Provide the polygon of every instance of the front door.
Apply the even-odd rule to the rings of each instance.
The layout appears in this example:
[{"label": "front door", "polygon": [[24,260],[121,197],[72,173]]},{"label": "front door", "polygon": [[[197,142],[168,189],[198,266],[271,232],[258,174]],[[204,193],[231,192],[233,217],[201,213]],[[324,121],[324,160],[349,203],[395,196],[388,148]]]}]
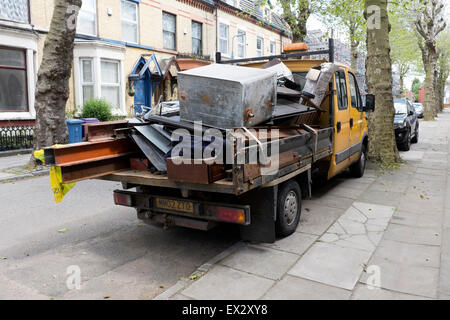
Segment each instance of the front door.
[{"label": "front door", "polygon": [[135,114],[137,114],[142,113],[143,109],[142,110],[142,106],[151,107],[151,91],[150,80],[148,76],[143,79],[136,81],[134,85],[135,94],[134,97],[134,104]]},{"label": "front door", "polygon": [[334,88],[335,92],[334,97],[334,123],[335,133],[334,150],[335,150],[328,175],[329,179],[344,169],[348,167],[349,161],[350,130],[348,94],[347,88],[346,75],[344,69],[340,69],[335,73],[334,80]]}]

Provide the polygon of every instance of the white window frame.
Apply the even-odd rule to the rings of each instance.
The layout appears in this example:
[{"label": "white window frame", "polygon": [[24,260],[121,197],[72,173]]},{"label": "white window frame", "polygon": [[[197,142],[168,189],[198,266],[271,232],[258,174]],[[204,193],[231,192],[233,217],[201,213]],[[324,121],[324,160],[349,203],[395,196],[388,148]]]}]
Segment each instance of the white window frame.
[{"label": "white window frame", "polygon": [[[219,31],[218,29],[219,35],[218,34],[219,42],[219,50],[223,56],[228,57],[229,57],[230,53],[229,52],[229,45],[230,29],[230,24],[223,21],[221,22],[219,22]],[[226,38],[222,37],[221,36],[220,28],[222,25],[227,27],[227,34]],[[226,41],[227,45],[226,46],[227,51],[225,52],[224,52],[221,50],[220,41]]]},{"label": "white window frame", "polygon": [[[174,44],[175,48],[165,48],[164,45],[164,32],[172,33],[171,31],[167,31],[162,28],[163,42],[163,48],[167,50],[177,51],[178,43],[177,38],[177,31],[178,27],[177,22],[177,15],[174,14],[169,12],[163,11],[162,12],[162,19],[164,19],[164,14],[172,16],[175,18],[175,31],[173,32],[175,36],[175,42]],[[163,24],[164,26],[164,23]]]},{"label": "white window frame", "polygon": [[94,98],[100,99],[102,91],[101,88],[102,84],[101,75],[101,60],[110,60],[120,62],[119,67],[119,80],[120,84],[119,97],[119,104],[118,109],[114,108],[112,111],[114,115],[123,116],[128,116],[128,111],[126,105],[126,89],[125,85],[127,80],[124,78],[125,72],[124,73],[125,55],[126,47],[123,45],[106,43],[96,40],[89,41],[81,40],[75,40],[74,57],[74,84],[75,106],[78,111],[80,110],[83,104],[82,98],[81,75],[80,69],[81,71],[80,59],[89,58],[93,58],[93,64],[95,81],[94,90]]},{"label": "white window frame", "polygon": [[[81,101],[84,103],[85,100],[83,88],[86,86],[92,86],[94,91],[94,96],[92,97],[95,97],[95,85],[96,81],[94,69],[94,59],[91,57],[84,57],[79,59],[80,70],[81,90]],[[92,82],[84,82],[83,61],[90,61],[91,63]]]},{"label": "white window frame", "polygon": [[[126,41],[126,42],[130,43],[134,43],[138,44],[140,42],[139,17],[139,7],[138,3],[134,2],[135,1],[121,0],[121,6],[123,2],[126,2],[135,6],[136,12],[136,21],[125,19],[124,19],[122,13],[121,15],[121,19],[122,27],[123,29],[123,24],[124,22],[130,24],[136,25],[136,42]],[[123,39],[123,33],[122,35],[122,40],[125,41],[125,39]]]},{"label": "white window frame", "polygon": [[35,88],[37,80],[38,64],[38,39],[36,35],[25,32],[4,29],[0,34],[0,45],[8,47],[26,50],[26,72],[28,95],[28,112],[20,111],[8,111],[0,112],[0,120],[32,120],[36,118],[36,114],[34,105],[35,101]]},{"label": "white window frame", "polygon": [[117,65],[118,79],[118,83],[104,82],[104,81],[101,76],[101,72],[100,75],[100,97],[103,97],[103,87],[111,87],[118,88],[119,94],[118,101],[119,99],[119,105],[117,106],[112,106],[120,109],[120,102],[122,94],[121,89],[120,91],[121,85],[121,73],[120,62],[121,61],[102,58],[100,60],[100,67],[101,69],[101,64],[102,62],[113,63]]},{"label": "white window frame", "polygon": [[[200,51],[201,51],[200,55],[203,55],[203,23],[193,20],[191,22],[191,29],[194,23],[201,25],[200,26],[200,32],[201,30],[200,38],[195,38],[192,31],[191,41],[193,42],[194,39],[199,40],[200,40]],[[192,52],[194,55],[193,49]]]},{"label": "white window frame", "polygon": [[[246,40],[247,34],[246,30],[240,29],[238,29],[237,34],[238,36],[241,32],[242,33],[245,35],[242,37],[237,37],[237,57],[240,58],[245,58],[246,56]],[[240,56],[239,53],[239,46],[243,46],[243,56]]]},{"label": "white window frame", "polygon": [[[270,52],[271,55],[275,55],[276,53],[276,41],[272,40],[270,40],[269,48]],[[272,44],[273,46],[273,52],[272,49]]]},{"label": "white window frame", "polygon": [[[264,37],[261,36],[257,36],[256,41],[256,55],[257,57],[261,57],[264,56]],[[258,49],[258,40],[261,40],[261,49]]]},{"label": "white window frame", "polygon": [[[86,33],[80,32],[77,30],[77,33],[85,35],[93,36],[97,37],[98,35],[98,21],[97,8],[97,4],[98,6],[97,0],[94,0],[95,4],[94,5],[94,11],[86,11],[92,14],[93,13],[95,18],[94,21],[94,27],[95,33],[93,34]],[[78,25],[77,28],[78,29]],[[81,13],[81,10],[80,11]]]}]

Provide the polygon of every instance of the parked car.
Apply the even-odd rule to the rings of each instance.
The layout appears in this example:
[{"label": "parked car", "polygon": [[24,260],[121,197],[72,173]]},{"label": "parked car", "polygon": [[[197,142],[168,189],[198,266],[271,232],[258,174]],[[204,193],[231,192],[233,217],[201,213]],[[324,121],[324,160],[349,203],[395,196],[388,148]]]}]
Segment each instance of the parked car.
[{"label": "parked car", "polygon": [[414,107],[418,118],[423,118],[424,116],[424,108],[422,104],[420,103],[413,103],[413,105]]},{"label": "parked car", "polygon": [[406,99],[402,99],[400,100],[395,100],[394,103],[395,112],[394,121],[394,125],[396,140],[398,146],[401,150],[405,151],[409,151],[411,143],[417,143],[419,136],[419,122],[416,113],[415,109],[410,101]]}]

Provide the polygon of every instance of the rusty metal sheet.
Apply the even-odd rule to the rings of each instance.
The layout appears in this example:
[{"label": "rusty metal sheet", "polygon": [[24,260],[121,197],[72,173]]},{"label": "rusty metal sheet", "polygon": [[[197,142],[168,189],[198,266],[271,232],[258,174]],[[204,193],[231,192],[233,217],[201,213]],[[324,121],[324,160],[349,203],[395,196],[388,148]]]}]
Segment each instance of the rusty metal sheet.
[{"label": "rusty metal sheet", "polygon": [[63,183],[70,183],[88,179],[101,177],[115,172],[120,170],[129,168],[130,166],[129,156],[123,156],[114,158],[91,162],[77,164],[69,166],[62,166],[61,169]]},{"label": "rusty metal sheet", "polygon": [[45,163],[49,165],[66,166],[118,157],[132,154],[136,152],[137,148],[130,139],[126,138],[122,139],[113,139],[91,142],[85,142],[57,147],[44,148]]},{"label": "rusty metal sheet", "polygon": [[87,123],[83,124],[84,130],[84,134],[83,141],[94,141],[103,140],[108,138],[115,137],[114,129],[127,128],[128,120],[120,120],[118,121],[114,121],[95,123]]}]

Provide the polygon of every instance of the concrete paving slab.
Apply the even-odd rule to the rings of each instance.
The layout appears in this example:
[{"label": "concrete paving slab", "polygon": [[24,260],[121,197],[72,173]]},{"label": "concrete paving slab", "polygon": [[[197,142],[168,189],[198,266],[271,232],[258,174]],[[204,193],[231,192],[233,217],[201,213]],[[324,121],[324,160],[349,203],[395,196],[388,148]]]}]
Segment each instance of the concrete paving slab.
[{"label": "concrete paving slab", "polygon": [[328,195],[322,196],[319,201],[321,205],[330,207],[335,208],[346,210],[350,207],[354,200],[352,199],[341,197],[334,196]]},{"label": "concrete paving slab", "polygon": [[377,264],[378,261],[384,261],[393,262],[404,265],[418,266],[439,268],[440,264],[440,248],[437,246],[422,245],[405,243],[383,239],[376,250],[371,260],[371,264]]},{"label": "concrete paving slab", "polygon": [[260,298],[265,294],[274,283],[274,281],[236,270],[223,266],[217,265],[205,275],[180,293],[184,295],[199,300],[255,300]]},{"label": "concrete paving slab", "polygon": [[375,288],[369,289],[369,287],[365,284],[358,283],[355,288],[350,299],[355,300],[431,300],[430,298],[413,295],[387,290],[380,288]]},{"label": "concrete paving slab", "polygon": [[49,300],[51,297],[43,294],[37,290],[33,288],[28,287],[22,284],[7,278],[4,275],[0,274],[0,300]]},{"label": "concrete paving slab", "polygon": [[391,220],[391,223],[421,228],[432,228],[438,230],[442,223],[442,216],[439,214],[427,214],[402,211],[399,210],[395,212]]},{"label": "concrete paving slab", "polygon": [[322,235],[337,219],[340,216],[346,211],[342,209],[328,207],[326,206],[312,205],[305,203],[303,207],[303,210],[300,221],[297,231],[316,235]]},{"label": "concrete paving slab", "polygon": [[278,239],[275,243],[271,244],[262,244],[260,245],[274,249],[288,252],[296,254],[301,255],[317,240],[318,236],[299,232],[296,232],[288,237],[282,239]]},{"label": "concrete paving slab", "polygon": [[415,244],[432,245],[439,246],[441,243],[441,234],[439,229],[425,228],[420,228],[401,225],[395,224],[390,224],[387,229],[384,235],[384,239]]},{"label": "concrete paving slab", "polygon": [[402,159],[406,161],[419,161],[423,159],[424,155],[424,151],[410,151],[408,152],[403,152],[400,154]]},{"label": "concrete paving slab", "polygon": [[386,191],[380,191],[375,188],[369,187],[358,199],[358,201],[383,205],[389,206],[393,206],[393,207],[397,206],[403,194],[402,192],[393,192],[392,190]]},{"label": "concrete paving slab", "polygon": [[255,246],[249,245],[241,248],[221,262],[222,265],[275,280],[280,279],[295,262],[300,256],[293,254],[260,246]]},{"label": "concrete paving slab", "polygon": [[267,292],[263,298],[265,300],[346,300],[350,298],[351,291],[327,285],[317,282],[303,279],[292,276],[286,275],[282,280],[277,283]]},{"label": "concrete paving slab", "polygon": [[292,275],[349,290],[353,289],[358,280],[364,265],[368,261],[371,254],[366,251],[350,248],[345,248],[332,244],[318,242],[309,250],[305,254],[288,273]]},{"label": "concrete paving slab", "polygon": [[[380,268],[381,274],[381,288],[416,295],[432,298],[437,298],[437,290],[439,273],[439,269],[430,267],[423,267],[413,266],[406,264],[400,264],[396,262],[383,261],[381,258],[373,261],[370,261],[368,265],[376,265]],[[367,273],[363,273],[361,280],[362,283],[366,283],[369,276]]]}]

